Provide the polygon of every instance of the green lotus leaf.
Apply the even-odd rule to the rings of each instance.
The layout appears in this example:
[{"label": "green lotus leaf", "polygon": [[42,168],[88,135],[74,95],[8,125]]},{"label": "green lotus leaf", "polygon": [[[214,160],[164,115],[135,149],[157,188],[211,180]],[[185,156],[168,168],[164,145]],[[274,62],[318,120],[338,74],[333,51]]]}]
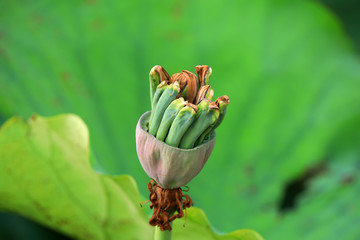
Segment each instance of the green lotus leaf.
[{"label": "green lotus leaf", "polygon": [[[146,187],[149,180],[137,160],[135,142],[135,126],[141,114],[150,109],[148,82],[148,73],[155,64],[162,65],[170,73],[179,72],[183,69],[192,70],[194,65],[207,64],[212,68],[211,83],[216,97],[225,94],[231,98],[225,121],[217,130],[217,141],[212,154],[200,174],[189,184],[191,196],[197,206],[204,210],[213,225],[221,231],[229,232],[241,227],[255,229],[265,237],[284,234],[278,239],[287,239],[289,235],[284,231],[280,231],[276,226],[290,224],[279,210],[287,183],[324,159],[331,159],[335,150],[359,148],[359,141],[342,141],[360,135],[360,93],[360,66],[359,61],[341,25],[331,12],[316,1],[301,0],[205,1],[160,2],[156,5],[145,1],[60,1],[41,0],[37,1],[3,1],[0,5],[4,10],[0,16],[0,120],[15,115],[30,116],[35,112],[47,116],[68,112],[76,113],[89,124],[93,148],[93,164],[97,170],[110,174],[131,174],[135,179],[143,196],[149,195]],[[314,212],[321,214],[328,206],[319,204],[320,198],[313,198],[313,204],[319,207]],[[311,228],[297,237],[315,239],[316,231]],[[338,233],[328,239],[339,239]],[[339,220],[337,228],[344,226]],[[354,221],[344,215],[348,222]]]},{"label": "green lotus leaf", "polygon": [[[12,118],[5,123],[0,130],[0,209],[22,215],[33,220],[78,239],[153,239],[153,229],[148,222],[149,218],[140,207],[140,196],[134,179],[127,175],[113,177],[96,173],[91,167],[89,161],[89,133],[86,125],[78,116],[71,114],[66,114],[48,118],[35,115],[27,121],[18,117]],[[179,221],[174,227],[174,239],[241,239],[245,240],[262,239],[256,232],[249,230],[241,230],[225,235],[218,235],[212,230],[202,210],[193,207],[188,213],[186,228],[180,226],[184,220]]]}]

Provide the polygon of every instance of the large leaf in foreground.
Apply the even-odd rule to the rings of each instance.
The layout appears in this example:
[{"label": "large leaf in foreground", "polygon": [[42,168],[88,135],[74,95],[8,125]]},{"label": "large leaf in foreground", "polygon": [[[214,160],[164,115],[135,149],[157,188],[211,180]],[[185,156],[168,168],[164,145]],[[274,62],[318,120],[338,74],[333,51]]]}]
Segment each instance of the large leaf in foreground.
[{"label": "large leaf in foreground", "polygon": [[[136,184],[132,177],[126,175],[115,177],[101,175],[93,171],[89,163],[89,134],[86,126],[80,118],[74,115],[61,115],[56,117],[46,118],[35,115],[28,122],[16,117],[8,120],[0,130],[0,209],[17,213],[37,221],[48,226],[80,239],[152,239],[153,229],[148,223],[148,218],[139,206],[140,198]],[[242,230],[223,236],[219,236],[212,231],[206,218],[200,209],[195,208],[188,211],[189,217],[186,228],[181,227],[182,219],[174,227],[175,239],[231,239],[260,240],[261,238],[258,234],[250,230]]]},{"label": "large leaf in foreground", "polygon": [[[130,174],[135,177],[143,194],[148,194],[146,189],[148,178],[141,168],[135,153],[134,129],[140,115],[149,109],[147,73],[154,64],[161,64],[171,73],[185,69],[192,70],[195,64],[209,64],[213,69],[211,83],[217,95],[228,94],[231,101],[225,121],[217,132],[217,142],[212,155],[203,170],[190,184],[190,194],[197,205],[204,209],[214,225],[223,231],[233,231],[238,225],[258,230],[265,236],[280,232],[273,223],[283,224],[288,218],[280,218],[278,210],[287,181],[301,174],[306,168],[327,157],[331,157],[331,148],[338,148],[336,136],[347,127],[351,128],[344,138],[359,135],[360,107],[360,66],[339,24],[333,16],[317,2],[300,0],[183,1],[153,4],[149,1],[57,1],[42,0],[38,1],[3,1],[0,6],[5,10],[0,16],[0,111],[8,116],[12,114],[29,115],[34,111],[44,115],[73,112],[83,117],[90,126],[95,153],[106,172]],[[349,142],[347,148],[357,146],[357,142]],[[325,210],[317,204],[319,212]]]}]

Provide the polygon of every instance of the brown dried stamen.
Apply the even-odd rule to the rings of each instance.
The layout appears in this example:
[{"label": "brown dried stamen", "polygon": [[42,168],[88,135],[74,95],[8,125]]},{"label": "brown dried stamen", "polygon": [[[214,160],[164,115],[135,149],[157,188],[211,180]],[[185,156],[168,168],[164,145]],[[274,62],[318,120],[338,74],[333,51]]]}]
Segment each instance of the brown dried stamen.
[{"label": "brown dried stamen", "polygon": [[[203,66],[197,65],[199,66],[195,66],[195,70],[198,76],[199,85],[199,89],[202,85],[203,86],[207,85],[206,80],[207,76],[209,73],[209,66],[207,65],[201,65]],[[211,72],[210,73],[211,75]]]},{"label": "brown dried stamen", "polygon": [[[190,207],[193,203],[192,199],[188,195],[184,195],[181,188],[169,189],[163,188],[158,185],[154,180],[150,180],[148,187],[150,193],[149,200],[151,201],[150,208],[153,209],[154,207],[154,212],[149,222],[153,226],[159,226],[161,231],[170,230],[172,229],[170,223],[177,218],[181,218],[184,214],[183,211]],[[175,214],[173,213],[178,212]]]},{"label": "brown dried stamen", "polygon": [[161,66],[157,65],[153,70],[158,73],[159,77],[159,80],[160,82],[165,81],[169,81],[170,79],[170,77],[166,70]]}]

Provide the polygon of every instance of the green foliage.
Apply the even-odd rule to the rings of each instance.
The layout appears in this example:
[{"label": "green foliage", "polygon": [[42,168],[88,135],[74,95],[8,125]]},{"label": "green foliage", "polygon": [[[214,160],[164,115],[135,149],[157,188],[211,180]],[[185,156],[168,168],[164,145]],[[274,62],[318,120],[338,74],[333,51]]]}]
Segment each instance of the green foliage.
[{"label": "green foliage", "polygon": [[[87,127],[80,118],[74,115],[63,115],[47,118],[35,115],[27,122],[20,118],[13,118],[6,122],[0,130],[0,208],[23,215],[79,239],[152,239],[153,229],[148,223],[148,218],[139,206],[140,196],[133,178],[126,175],[112,177],[99,174],[93,171],[89,163],[89,135]],[[258,240],[262,239],[258,234],[250,230],[242,230],[223,236],[215,234],[211,229],[207,219],[200,209],[194,208],[188,212],[189,216],[186,228],[181,227],[185,220],[177,222],[174,228],[174,239],[231,239]]]},{"label": "green foliage", "polygon": [[[204,209],[214,226],[223,231],[231,231],[239,226],[254,229],[266,236],[276,236],[280,239],[317,239],[319,229],[325,229],[322,220],[328,215],[332,224],[329,228],[328,239],[343,239],[335,229],[349,228],[347,239],[356,239],[356,216],[334,211],[343,199],[350,203],[358,185],[358,179],[344,189],[329,180],[330,189],[324,189],[311,198],[311,192],[301,196],[303,204],[281,218],[278,210],[286,183],[320,161],[338,156],[338,165],[350,166],[348,162],[341,160],[346,152],[352,152],[359,146],[360,96],[360,65],[337,20],[317,2],[284,0],[224,1],[159,2],[155,4],[149,1],[51,1],[2,2],[0,6],[6,10],[0,16],[0,112],[6,117],[16,114],[28,116],[35,112],[45,115],[73,112],[81,116],[89,125],[97,168],[115,174],[124,173],[133,175],[139,184],[140,192],[145,195],[148,179],[136,158],[134,130],[139,116],[150,108],[148,97],[148,71],[156,64],[164,66],[168,72],[178,72],[182,69],[189,69],[198,64],[208,64],[213,70],[211,82],[216,96],[227,94],[231,101],[226,121],[217,131],[217,142],[211,157],[201,173],[190,184],[190,193],[196,205]],[[309,220],[312,213],[318,219],[308,228],[296,228]],[[334,173],[329,173],[328,179],[332,179]],[[353,161],[357,162],[359,158],[352,156]]]}]

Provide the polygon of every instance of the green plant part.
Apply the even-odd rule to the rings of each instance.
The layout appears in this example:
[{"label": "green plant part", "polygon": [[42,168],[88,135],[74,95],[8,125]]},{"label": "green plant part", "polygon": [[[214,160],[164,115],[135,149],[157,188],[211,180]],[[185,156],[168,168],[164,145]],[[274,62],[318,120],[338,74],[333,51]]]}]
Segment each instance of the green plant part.
[{"label": "green plant part", "polygon": [[182,97],[173,101],[166,109],[162,119],[156,135],[156,138],[160,140],[160,141],[164,141],[167,135],[171,125],[175,118],[179,112],[187,103]]},{"label": "green plant part", "polygon": [[180,111],[174,120],[171,126],[167,137],[166,138],[165,142],[169,145],[174,147],[178,147],[183,136],[188,129],[191,125],[194,122],[197,111],[197,107],[193,104],[189,103],[187,103],[185,107],[180,110]]},{"label": "green plant part", "polygon": [[150,90],[150,100],[152,103],[154,95],[157,89],[157,87],[161,82],[170,80],[170,76],[162,66],[156,65],[151,70],[149,74]]},{"label": "green plant part", "polygon": [[[172,225],[173,231],[160,231],[159,226],[155,230],[148,224],[149,218],[140,207],[138,203],[141,199],[136,182],[133,177],[127,175],[113,176],[96,173],[88,163],[94,160],[89,146],[89,133],[85,122],[79,117],[73,114],[64,114],[52,117],[42,117],[35,114],[29,121],[19,117],[14,117],[5,122],[0,130],[0,210],[10,212],[25,217],[67,235],[72,239],[85,240],[109,240],[130,239],[153,240],[155,234],[155,239],[170,239],[172,233],[175,239],[189,239],[206,240],[210,239],[227,240],[237,239],[248,240],[263,240],[256,232],[245,229],[236,231],[225,235],[219,235],[212,230],[210,224],[202,210],[192,206],[188,211],[187,228],[182,227],[185,220],[180,219]],[[177,190],[176,194],[184,197],[182,203],[187,207],[192,203]],[[184,151],[183,155],[173,161],[183,160],[187,154],[192,155],[191,151]],[[35,239],[33,233],[25,239]],[[192,161],[195,157],[186,162],[191,165]],[[150,138],[157,140],[152,135],[147,134]],[[243,234],[249,235],[244,239]]]},{"label": "green plant part", "polygon": [[197,140],[196,139],[195,146],[196,146],[200,145],[204,140],[208,138],[211,133],[212,132],[220,125],[223,120],[225,116],[227,107],[230,102],[229,97],[225,95],[224,96],[218,97],[218,99],[214,102],[219,108],[220,114],[218,120],[212,125],[207,128],[200,136]]},{"label": "green plant part", "polygon": [[[194,122],[187,131],[184,135],[180,143],[179,147],[185,149],[190,149],[194,147],[195,147],[195,142],[206,129],[214,124],[217,120],[220,114],[218,106],[214,103],[211,103],[208,108],[201,111],[197,116]],[[208,99],[204,99],[199,105],[204,106],[208,105],[206,104],[200,104],[206,101]]]},{"label": "green plant part", "polygon": [[161,96],[165,90],[167,86],[167,82],[166,81],[162,81],[157,87],[153,97],[152,98],[152,110],[155,110],[157,104]]},{"label": "green plant part", "polygon": [[[167,87],[167,83],[165,80],[158,85],[155,93],[152,100],[152,113],[153,113],[156,108],[157,105],[161,96],[164,92]],[[150,125],[154,116],[154,114],[151,114],[150,120],[149,121],[149,125]]]},{"label": "green plant part", "polygon": [[159,126],[165,111],[169,105],[177,96],[180,90],[179,83],[180,82],[175,81],[175,82],[171,84],[166,86],[166,88],[163,93],[160,97],[158,102],[155,107],[152,111],[151,117],[149,125],[149,133],[154,136],[156,135]]},{"label": "green plant part", "polygon": [[[136,137],[137,153],[142,167],[151,179],[148,186],[150,193],[150,206],[154,211],[149,223],[155,227],[155,239],[170,239],[173,219],[184,217],[184,210],[192,205],[191,197],[183,194],[181,187],[186,185],[200,172],[210,155],[215,144],[215,132],[209,130],[213,129],[220,115],[219,101],[211,102],[214,92],[208,84],[212,69],[205,65],[195,67],[198,76],[188,71],[184,70],[180,73],[173,74],[170,80],[163,81],[158,87],[152,99],[152,111],[145,113],[140,117],[136,130]],[[213,133],[203,145],[196,147],[195,143],[199,136],[208,132]]]},{"label": "green plant part", "polygon": [[229,97],[227,95],[223,95],[223,96],[218,97],[215,102],[215,104],[219,107],[220,115],[214,126],[212,130],[215,130],[222,122],[224,118],[226,113],[227,107],[229,105],[230,101]]}]

